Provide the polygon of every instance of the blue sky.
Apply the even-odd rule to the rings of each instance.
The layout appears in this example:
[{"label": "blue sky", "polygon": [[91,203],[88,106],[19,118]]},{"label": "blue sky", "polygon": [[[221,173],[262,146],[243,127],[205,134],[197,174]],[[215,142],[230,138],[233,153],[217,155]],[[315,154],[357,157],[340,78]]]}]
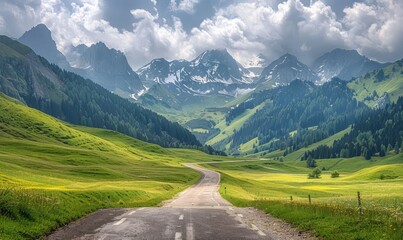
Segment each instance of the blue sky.
[{"label": "blue sky", "polygon": [[403,0],[363,0],[359,1],[343,0],[257,0],[253,1],[247,0],[0,0],[0,33],[17,38],[25,31],[40,23],[46,24],[50,29],[60,51],[68,55],[70,48],[81,43],[89,45],[101,41],[114,48],[124,52],[133,68],[137,68],[156,58],[163,57],[169,60],[178,59],[192,59],[205,50],[216,48],[225,48],[241,63],[246,65],[260,53],[264,54],[269,60],[273,60],[287,52],[296,55],[299,59],[308,64],[317,57],[336,48],[354,49],[371,58],[382,62],[400,60],[403,55]]}]

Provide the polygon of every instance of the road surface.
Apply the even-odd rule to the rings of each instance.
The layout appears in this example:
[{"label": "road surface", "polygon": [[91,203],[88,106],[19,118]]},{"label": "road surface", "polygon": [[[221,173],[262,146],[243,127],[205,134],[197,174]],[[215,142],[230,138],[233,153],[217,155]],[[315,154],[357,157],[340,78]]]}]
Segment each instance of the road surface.
[{"label": "road surface", "polygon": [[45,239],[51,240],[60,239],[74,239],[85,240],[100,239],[104,240],[115,239],[173,239],[177,240],[212,239],[311,239],[306,233],[302,233],[277,219],[271,218],[262,213],[250,208],[237,208],[221,197],[218,191],[220,179],[219,173],[199,167],[189,162],[186,166],[201,172],[203,176],[199,182],[182,192],[175,198],[164,203],[161,208],[107,209],[98,211],[78,221],[58,230]]}]

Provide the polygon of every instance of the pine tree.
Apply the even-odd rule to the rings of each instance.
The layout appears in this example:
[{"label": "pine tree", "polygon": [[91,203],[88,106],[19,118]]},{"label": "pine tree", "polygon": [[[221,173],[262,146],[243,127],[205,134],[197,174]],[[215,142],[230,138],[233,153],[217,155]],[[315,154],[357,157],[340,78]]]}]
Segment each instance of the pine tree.
[{"label": "pine tree", "polygon": [[386,148],[384,144],[381,145],[380,154],[379,152],[380,157],[382,157],[386,155]]},{"label": "pine tree", "polygon": [[309,155],[307,160],[306,161],[307,166],[308,168],[312,168],[317,166],[316,161],[311,157],[313,156]]},{"label": "pine tree", "polygon": [[399,146],[398,142],[395,143],[394,152],[397,154],[399,154],[400,150],[399,152]]}]

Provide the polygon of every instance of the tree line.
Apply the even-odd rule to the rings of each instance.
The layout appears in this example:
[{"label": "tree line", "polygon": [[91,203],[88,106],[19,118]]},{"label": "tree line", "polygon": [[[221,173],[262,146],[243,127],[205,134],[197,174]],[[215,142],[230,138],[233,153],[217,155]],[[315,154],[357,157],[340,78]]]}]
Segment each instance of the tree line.
[{"label": "tree line", "polygon": [[346,134],[340,139],[334,141],[332,146],[323,145],[319,146],[315,149],[305,152],[301,160],[306,160],[310,158],[318,159],[335,158],[349,158],[358,156],[362,156],[368,160],[373,156],[377,155],[381,157],[392,151],[399,153],[403,148],[403,99],[401,96],[396,103],[389,104],[385,108],[369,111],[359,116],[353,124],[350,132]]},{"label": "tree line", "polygon": [[[92,81],[70,72],[61,69],[40,56],[36,56],[33,52],[25,51],[23,58],[16,54],[0,55],[0,91],[24,102],[30,107],[35,108],[55,117],[70,123],[92,127],[110,129],[149,142],[155,143],[165,147],[188,147],[200,149],[210,153],[216,153],[211,147],[203,147],[191,133],[177,123],[172,123],[165,118],[149,110],[143,108],[106,90]],[[6,44],[17,52],[25,46],[15,41],[7,39]],[[7,43],[11,41],[12,45]]]},{"label": "tree line", "polygon": [[267,101],[264,107],[258,111],[237,131],[233,134],[231,148],[236,149],[239,145],[252,139],[258,137],[260,147],[256,146],[256,151],[260,151],[265,150],[270,151],[279,150],[285,150],[285,155],[289,153],[324,139],[340,131],[345,129],[352,124],[356,117],[369,109],[364,104],[355,100],[353,96],[353,91],[349,89],[346,82],[339,79],[333,79],[332,81],[320,86],[316,86],[311,83],[298,80],[291,82],[290,85],[273,89],[262,91],[251,96],[249,101],[244,104],[240,104],[229,112],[227,120],[229,120],[239,113],[258,105],[264,101]]}]

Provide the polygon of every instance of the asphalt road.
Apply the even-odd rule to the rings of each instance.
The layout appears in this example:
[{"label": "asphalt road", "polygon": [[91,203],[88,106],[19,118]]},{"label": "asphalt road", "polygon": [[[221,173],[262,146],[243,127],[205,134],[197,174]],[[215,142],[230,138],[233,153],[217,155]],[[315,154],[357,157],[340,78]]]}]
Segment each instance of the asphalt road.
[{"label": "asphalt road", "polygon": [[107,209],[98,211],[89,216],[58,230],[46,238],[47,240],[62,239],[172,239],[178,240],[183,239],[189,240],[198,239],[299,239],[300,233],[293,234],[298,238],[292,238],[279,234],[284,237],[275,237],[272,231],[260,229],[269,225],[262,224],[262,219],[267,220],[265,214],[259,215],[250,210],[233,207],[229,202],[222,198],[218,192],[220,176],[217,172],[204,169],[191,164],[185,165],[201,172],[203,176],[199,182],[181,193],[175,198],[167,202],[160,208]]}]

